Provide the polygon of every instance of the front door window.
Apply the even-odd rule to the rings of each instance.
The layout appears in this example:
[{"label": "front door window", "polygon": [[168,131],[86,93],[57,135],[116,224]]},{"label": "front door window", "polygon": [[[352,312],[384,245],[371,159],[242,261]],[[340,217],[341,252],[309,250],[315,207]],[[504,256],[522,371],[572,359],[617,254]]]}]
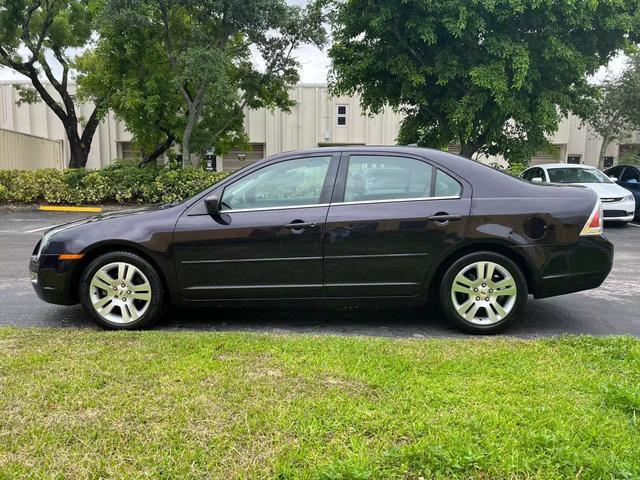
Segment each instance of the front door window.
[{"label": "front door window", "polygon": [[309,206],[320,204],[326,177],[332,157],[327,156],[282,161],[274,165],[267,166],[251,173],[225,188],[222,198],[222,211],[237,210],[252,210],[268,208]]}]

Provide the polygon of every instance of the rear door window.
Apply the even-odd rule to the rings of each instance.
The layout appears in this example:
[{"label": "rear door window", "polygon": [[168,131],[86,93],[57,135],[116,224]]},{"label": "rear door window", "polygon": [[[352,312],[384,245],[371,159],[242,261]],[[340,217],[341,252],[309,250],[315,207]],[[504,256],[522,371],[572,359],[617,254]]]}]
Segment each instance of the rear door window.
[{"label": "rear door window", "polygon": [[461,196],[462,188],[460,183],[444,172],[437,169],[428,163],[414,158],[394,156],[360,155],[352,155],[349,160],[344,197],[344,202],[360,202],[392,200],[423,199],[431,198],[435,196]]}]

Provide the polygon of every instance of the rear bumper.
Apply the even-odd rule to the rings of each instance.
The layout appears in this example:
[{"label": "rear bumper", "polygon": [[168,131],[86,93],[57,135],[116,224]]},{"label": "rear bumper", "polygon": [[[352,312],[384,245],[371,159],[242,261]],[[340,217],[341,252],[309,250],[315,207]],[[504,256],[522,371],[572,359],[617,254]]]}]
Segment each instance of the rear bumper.
[{"label": "rear bumper", "polygon": [[579,238],[574,244],[544,245],[520,248],[535,265],[539,275],[532,279],[533,287],[531,292],[535,298],[544,298],[597,288],[603,283],[612,269],[614,250],[613,244],[603,236],[587,236]]},{"label": "rear bumper", "polygon": [[76,262],[72,261],[62,261],[58,260],[57,255],[42,255],[38,258],[32,256],[29,265],[31,281],[33,287],[38,297],[46,302],[61,305],[72,305],[78,303],[77,293],[72,289],[73,267]]}]

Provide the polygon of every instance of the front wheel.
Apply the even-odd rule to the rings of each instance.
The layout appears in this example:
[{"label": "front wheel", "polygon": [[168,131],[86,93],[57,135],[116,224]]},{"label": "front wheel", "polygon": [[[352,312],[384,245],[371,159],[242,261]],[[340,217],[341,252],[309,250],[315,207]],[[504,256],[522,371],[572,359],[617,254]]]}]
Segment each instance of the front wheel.
[{"label": "front wheel", "polygon": [[457,260],[449,267],[444,276],[440,288],[440,300],[442,308],[449,321],[466,332],[477,334],[492,334],[497,333],[514,324],[525,305],[528,293],[526,281],[520,268],[510,259],[502,255],[490,252],[480,252],[467,255]]},{"label": "front wheel", "polygon": [[96,323],[108,329],[137,329],[146,326],[159,318],[163,308],[163,289],[161,280],[155,269],[144,258],[129,252],[111,252],[100,256],[91,262],[84,272],[80,282],[80,299],[84,308]]}]

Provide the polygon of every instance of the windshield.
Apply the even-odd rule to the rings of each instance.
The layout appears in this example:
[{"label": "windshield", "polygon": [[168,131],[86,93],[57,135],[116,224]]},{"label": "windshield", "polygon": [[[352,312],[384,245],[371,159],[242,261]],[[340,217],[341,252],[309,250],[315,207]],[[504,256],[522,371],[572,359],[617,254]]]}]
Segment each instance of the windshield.
[{"label": "windshield", "polygon": [[612,183],[604,173],[596,169],[578,168],[548,168],[547,170],[549,177],[551,183],[575,183],[579,184],[584,183]]}]

